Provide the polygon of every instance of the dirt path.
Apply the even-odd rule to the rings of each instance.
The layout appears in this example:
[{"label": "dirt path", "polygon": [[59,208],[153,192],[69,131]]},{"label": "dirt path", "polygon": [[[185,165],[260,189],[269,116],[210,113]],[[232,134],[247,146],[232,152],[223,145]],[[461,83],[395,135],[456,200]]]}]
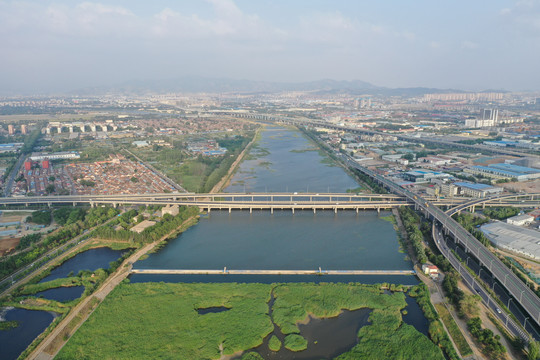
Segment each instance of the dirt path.
[{"label": "dirt path", "polygon": [[[97,298],[100,302],[121,282],[129,275],[132,265],[136,261],[174,233],[180,228],[194,219],[196,217],[191,217],[176,229],[154,242],[146,245],[127,258],[118,268],[100,287],[97,291],[83,300],[74,308],[70,312],[55,328],[37,347],[28,357],[28,359],[48,360],[53,358],[69,340],[69,335],[74,334],[79,327],[85,322],[97,306],[93,306],[93,308],[85,314],[83,310],[87,310],[92,305],[90,302]],[[68,326],[78,315],[82,315],[81,319],[75,327],[69,330]]]},{"label": "dirt path", "polygon": [[252,146],[256,141],[261,130],[261,128],[258,128],[252,140],[244,149],[233,163],[229,169],[229,170],[225,176],[211,189],[210,193],[215,193],[219,192],[228,185],[232,176],[243,159]]}]

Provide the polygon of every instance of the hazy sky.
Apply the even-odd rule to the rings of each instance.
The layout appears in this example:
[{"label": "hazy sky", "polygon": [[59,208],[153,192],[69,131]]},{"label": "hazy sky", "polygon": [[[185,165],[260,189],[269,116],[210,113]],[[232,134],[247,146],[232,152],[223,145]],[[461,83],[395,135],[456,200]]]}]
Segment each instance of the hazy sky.
[{"label": "hazy sky", "polygon": [[172,78],[192,75],[210,77],[297,82],[328,78],[342,80],[364,80],[380,86],[397,87],[425,86],[442,88],[523,90],[540,88],[540,0],[454,0],[450,1],[432,0],[368,0],[300,0],[114,1],[93,2],[65,1],[0,1],[0,92],[46,92],[120,83],[127,80]]}]

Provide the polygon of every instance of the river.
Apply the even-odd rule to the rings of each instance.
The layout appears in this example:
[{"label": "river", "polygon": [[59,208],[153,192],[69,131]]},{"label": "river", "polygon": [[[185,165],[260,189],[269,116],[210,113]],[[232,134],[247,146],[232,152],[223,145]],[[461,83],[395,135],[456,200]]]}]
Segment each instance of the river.
[{"label": "river", "polygon": [[[315,214],[311,211],[274,211],[274,215],[267,211],[213,211],[208,215],[202,216],[199,223],[189,229],[145,260],[137,262],[134,267],[138,269],[247,269],[301,270],[321,268],[327,270],[410,270],[413,266],[404,253],[400,252],[398,239],[392,223],[387,219],[389,212],[362,211],[358,213],[351,211],[319,211]],[[343,192],[360,186],[346,171],[317,150],[316,146],[299,131],[269,125],[234,176],[225,192],[244,192],[274,192],[280,191],[299,192]],[[355,281],[367,283],[388,282],[416,284],[417,280],[412,276],[386,276],[373,275],[342,278],[338,276],[324,276],[324,281]],[[283,281],[285,277],[273,276],[265,280],[266,276],[228,276],[206,277],[210,281]],[[189,281],[190,276],[132,275],[131,281]],[[309,281],[315,277],[302,276],[297,280]],[[198,276],[197,281],[205,280],[205,276]],[[285,278],[294,280],[294,275]]]}]

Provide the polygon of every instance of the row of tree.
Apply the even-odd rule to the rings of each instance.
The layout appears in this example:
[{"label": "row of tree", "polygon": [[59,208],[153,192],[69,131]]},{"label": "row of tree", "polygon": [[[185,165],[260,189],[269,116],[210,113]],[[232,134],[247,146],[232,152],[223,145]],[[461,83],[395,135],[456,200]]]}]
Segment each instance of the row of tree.
[{"label": "row of tree", "polygon": [[81,234],[86,230],[92,227],[102,223],[117,215],[119,211],[113,208],[107,207],[96,207],[87,211],[83,219],[65,226],[45,237],[41,242],[33,244],[33,248],[26,252],[13,255],[5,258],[0,261],[0,278],[3,278],[18,270],[18,269],[35,261],[42,255],[48,251],[61,245]]},{"label": "row of tree", "polygon": [[[139,233],[134,232],[125,228],[119,229],[117,226],[123,223],[130,223],[129,219],[124,217],[125,214],[116,221],[112,222],[106,226],[100,227],[92,232],[93,236],[109,240],[113,240],[128,241],[134,244],[139,245],[152,242],[157,240],[178,228],[189,218],[198,214],[199,210],[195,207],[181,207],[178,215],[174,216],[167,214],[163,216],[161,221]],[[130,216],[136,216],[136,214],[131,213]]]},{"label": "row of tree", "polygon": [[402,206],[399,209],[400,216],[408,235],[408,240],[412,247],[419,263],[427,263],[427,258],[422,241],[424,240],[423,235],[420,229],[420,219],[418,215],[414,213],[414,211],[407,207]]}]

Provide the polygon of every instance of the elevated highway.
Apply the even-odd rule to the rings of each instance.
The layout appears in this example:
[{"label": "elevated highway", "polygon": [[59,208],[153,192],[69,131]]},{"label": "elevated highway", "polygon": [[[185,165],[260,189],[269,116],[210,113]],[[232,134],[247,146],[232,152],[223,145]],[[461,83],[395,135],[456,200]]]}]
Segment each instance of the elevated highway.
[{"label": "elevated highway", "polygon": [[[511,295],[525,310],[530,315],[530,319],[540,325],[540,298],[527,286],[489,250],[483,245],[448,214],[438,208],[432,203],[421,197],[401,187],[389,180],[369,169],[359,165],[353,161],[348,161],[348,165],[367,175],[396,194],[406,197],[408,201],[427,216],[433,219],[437,226],[443,229],[445,234],[450,235],[470,253],[476,257],[482,266],[489,270],[494,277],[504,286]],[[448,254],[441,249],[442,254]],[[438,242],[436,246],[441,246]]]},{"label": "elevated highway", "polygon": [[518,194],[507,194],[477,199],[466,201],[446,211],[446,213],[450,216],[461,211],[469,209],[474,213],[476,206],[482,206],[483,209],[487,206],[507,206],[530,207],[540,207],[540,193],[520,193]]}]

